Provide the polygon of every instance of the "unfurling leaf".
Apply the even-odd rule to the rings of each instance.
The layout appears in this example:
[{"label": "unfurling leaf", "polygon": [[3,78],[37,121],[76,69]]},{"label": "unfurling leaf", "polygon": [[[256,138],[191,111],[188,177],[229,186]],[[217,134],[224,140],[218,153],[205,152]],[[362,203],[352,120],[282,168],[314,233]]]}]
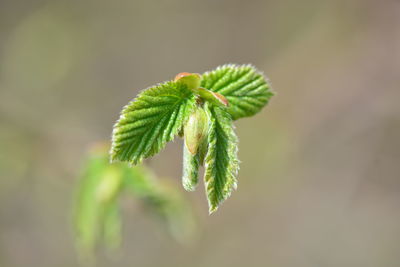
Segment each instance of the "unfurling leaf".
[{"label": "unfurling leaf", "polygon": [[185,190],[190,191],[194,191],[196,186],[198,183],[198,179],[199,169],[200,163],[199,154],[192,154],[184,143],[183,150],[183,168],[182,183]]},{"label": "unfurling leaf", "polygon": [[202,79],[201,86],[207,89],[222,95],[228,100],[229,104],[228,111],[234,120],[244,117],[252,116],[257,113],[267,104],[269,100],[274,94],[266,78],[251,65],[240,65],[228,64],[219,67],[214,70],[207,72],[202,75]]},{"label": "unfurling leaf", "polygon": [[172,140],[177,135],[184,123],[192,112],[195,105],[195,100],[192,92],[184,83],[166,82],[145,90],[133,101],[124,108],[118,121],[114,127],[112,139],[111,160],[127,161],[133,164],[139,164],[143,159],[154,155],[164,148],[167,142]]},{"label": "unfurling leaf", "polygon": [[236,176],[239,168],[238,164],[237,151],[238,140],[234,132],[231,116],[222,108],[210,106],[211,119],[211,123],[208,138],[208,149],[204,160],[205,168],[205,174],[204,178],[210,213],[215,212],[219,204],[229,197],[231,193],[237,186],[237,181]]}]

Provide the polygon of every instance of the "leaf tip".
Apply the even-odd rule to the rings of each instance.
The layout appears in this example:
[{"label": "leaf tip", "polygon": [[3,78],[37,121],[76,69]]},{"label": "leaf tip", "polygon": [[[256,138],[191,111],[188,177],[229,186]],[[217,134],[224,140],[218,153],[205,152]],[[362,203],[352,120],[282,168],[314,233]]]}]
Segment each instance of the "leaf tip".
[{"label": "leaf tip", "polygon": [[183,187],[186,191],[191,192],[195,191],[195,186],[193,184],[187,183],[183,183]]},{"label": "leaf tip", "polygon": [[215,212],[217,211],[218,207],[218,205],[212,204],[210,204],[209,209],[209,215],[211,215]]}]

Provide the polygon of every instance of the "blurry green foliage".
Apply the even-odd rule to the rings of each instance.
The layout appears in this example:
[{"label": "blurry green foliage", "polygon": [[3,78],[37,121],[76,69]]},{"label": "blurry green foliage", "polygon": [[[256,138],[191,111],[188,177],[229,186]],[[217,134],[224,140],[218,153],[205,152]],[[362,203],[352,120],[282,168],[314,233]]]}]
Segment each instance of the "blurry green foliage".
[{"label": "blurry green foliage", "polygon": [[97,245],[103,243],[107,248],[112,250],[118,248],[121,244],[121,234],[122,226],[119,200],[122,195],[129,195],[141,201],[149,211],[164,223],[174,238],[179,241],[183,241],[191,236],[194,230],[194,220],[193,215],[188,205],[180,194],[169,185],[157,180],[148,168],[141,166],[131,167],[124,163],[109,163],[108,146],[104,145],[96,145],[91,150],[86,161],[82,175],[79,181],[74,207],[74,223],[77,246],[83,258],[92,259]]}]

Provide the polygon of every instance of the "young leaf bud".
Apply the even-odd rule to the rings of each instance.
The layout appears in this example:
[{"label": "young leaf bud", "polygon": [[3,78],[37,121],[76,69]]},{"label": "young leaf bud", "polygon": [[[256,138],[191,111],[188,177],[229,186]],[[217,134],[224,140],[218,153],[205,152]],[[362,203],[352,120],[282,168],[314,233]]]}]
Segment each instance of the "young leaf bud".
[{"label": "young leaf bud", "polygon": [[195,90],[198,88],[199,88],[201,80],[201,75],[197,73],[193,73],[184,72],[177,74],[174,80],[176,82],[178,81],[183,83],[191,90]]},{"label": "young leaf bud", "polygon": [[209,120],[207,115],[205,111],[201,108],[197,108],[191,115],[184,128],[185,145],[189,151],[192,155],[196,155],[199,147],[202,142],[207,134],[208,130]]}]

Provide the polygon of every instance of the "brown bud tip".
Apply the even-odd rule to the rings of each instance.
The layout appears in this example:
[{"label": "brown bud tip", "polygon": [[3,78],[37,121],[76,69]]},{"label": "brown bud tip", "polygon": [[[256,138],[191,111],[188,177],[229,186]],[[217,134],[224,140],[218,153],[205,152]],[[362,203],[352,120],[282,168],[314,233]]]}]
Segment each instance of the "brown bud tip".
[{"label": "brown bud tip", "polygon": [[216,92],[212,92],[213,95],[217,98],[219,102],[223,104],[224,106],[228,106],[229,104],[228,100],[221,94],[220,94]]},{"label": "brown bud tip", "polygon": [[184,77],[194,75],[198,76],[200,79],[200,75],[196,73],[180,72],[182,73],[177,74],[174,79],[174,81],[177,81]]},{"label": "brown bud tip", "polygon": [[176,81],[186,76],[192,75],[192,73],[184,72],[180,72],[182,73],[177,74],[175,77],[174,81]]}]

